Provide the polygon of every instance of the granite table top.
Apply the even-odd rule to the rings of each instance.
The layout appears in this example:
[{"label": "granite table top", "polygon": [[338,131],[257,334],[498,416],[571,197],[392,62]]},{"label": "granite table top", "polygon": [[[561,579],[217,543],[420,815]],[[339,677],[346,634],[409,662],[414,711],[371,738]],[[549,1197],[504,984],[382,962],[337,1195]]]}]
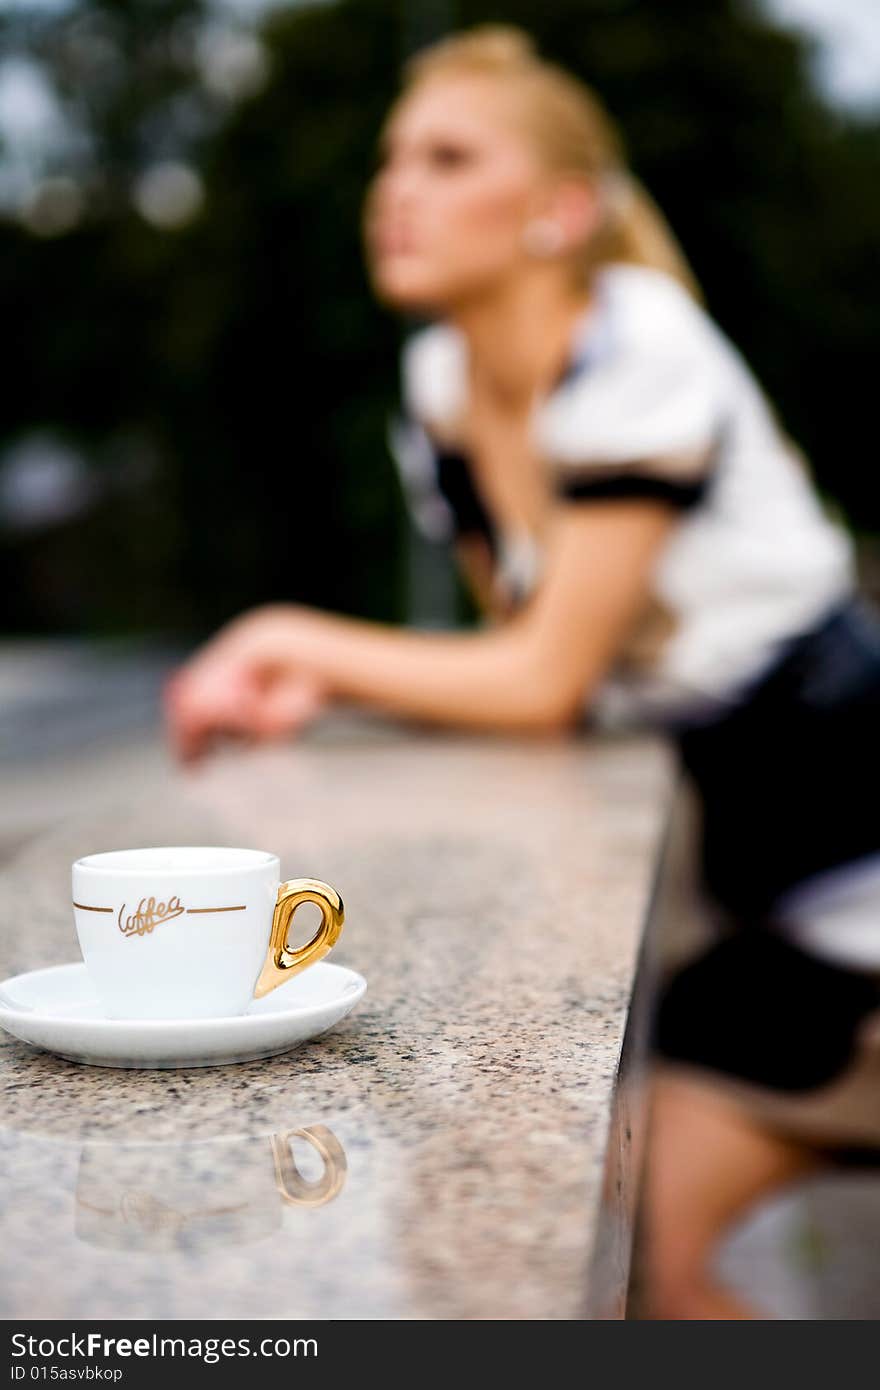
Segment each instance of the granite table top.
[{"label": "granite table top", "polygon": [[0,817],[0,976],[79,958],[68,891],[71,860],[98,850],[162,844],[231,844],[275,850],[285,876],[316,876],[337,885],[347,904],[346,931],[331,957],[367,977],[368,994],[336,1030],[285,1055],[247,1064],[169,1071],[131,1071],[73,1065],[0,1033],[3,1280],[0,1317],[99,1318],[573,1319],[590,1315],[601,1210],[609,1200],[609,1154],[623,1040],[673,783],[670,759],[661,744],[643,737],[523,742],[396,729],[377,721],[339,719],[284,747],[224,751],[191,771],[175,768],[155,731],[124,732],[42,760],[22,759],[4,768]]}]

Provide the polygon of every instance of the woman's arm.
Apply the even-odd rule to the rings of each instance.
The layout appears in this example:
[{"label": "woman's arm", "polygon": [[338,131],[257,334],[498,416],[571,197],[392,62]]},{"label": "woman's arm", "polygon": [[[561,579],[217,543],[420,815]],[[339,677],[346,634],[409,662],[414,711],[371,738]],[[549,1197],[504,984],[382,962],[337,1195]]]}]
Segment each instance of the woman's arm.
[{"label": "woman's arm", "polygon": [[[228,730],[248,731],[248,717],[229,694],[233,687],[257,710],[256,690],[272,696],[287,688],[295,707],[304,690],[364,703],[398,715],[455,726],[495,730],[556,730],[572,722],[605,672],[644,604],[651,567],[675,520],[675,512],[659,501],[609,502],[564,505],[553,522],[542,583],[531,603],[501,628],[466,634],[412,632],[297,608],[271,607],[233,622],[205,647],[181,673],[169,693],[168,710],[173,737],[184,757],[199,752],[214,734]],[[279,733],[278,720],[262,731],[257,719],[250,731]],[[219,702],[211,696],[212,687],[223,694]]]}]

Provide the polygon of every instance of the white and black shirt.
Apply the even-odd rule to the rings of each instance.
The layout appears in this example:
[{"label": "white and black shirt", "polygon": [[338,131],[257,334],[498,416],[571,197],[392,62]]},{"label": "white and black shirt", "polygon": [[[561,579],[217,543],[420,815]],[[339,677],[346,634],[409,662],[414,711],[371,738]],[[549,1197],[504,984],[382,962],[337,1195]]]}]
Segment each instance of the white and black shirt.
[{"label": "white and black shirt", "polygon": [[[655,565],[644,631],[592,706],[605,722],[687,716],[688,711],[730,700],[772,661],[781,644],[815,624],[854,588],[849,537],[823,513],[804,466],[742,358],[698,304],[671,277],[645,268],[616,264],[598,272],[590,305],[577,325],[567,368],[553,391],[536,405],[532,418],[533,441],[547,471],[548,485],[562,502],[578,503],[627,498],[661,499],[680,511],[680,518]],[[500,582],[523,598],[540,574],[539,538],[497,534],[472,484],[466,455],[456,444],[456,429],[466,410],[467,344],[457,329],[439,322],[413,335],[403,356],[403,414],[393,429],[392,445],[413,517],[425,534],[437,540],[479,531],[493,548]]]}]

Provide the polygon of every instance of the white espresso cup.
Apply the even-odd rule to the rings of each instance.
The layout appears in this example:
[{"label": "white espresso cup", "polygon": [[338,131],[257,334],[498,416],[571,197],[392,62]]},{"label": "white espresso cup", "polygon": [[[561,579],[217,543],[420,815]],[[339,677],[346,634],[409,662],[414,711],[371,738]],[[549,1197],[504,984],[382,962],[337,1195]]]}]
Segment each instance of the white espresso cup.
[{"label": "white espresso cup", "polygon": [[[97,853],[77,860],[72,867],[73,904],[78,937],[85,964],[106,1015],[111,1018],[154,1019],[219,1017],[244,1014],[253,999],[260,998],[325,956],[339,938],[344,920],[343,903],[334,888],[308,877],[280,882],[280,862],[275,854],[248,849],[209,847],[166,847]],[[303,902],[315,903],[321,911],[321,923],[311,940],[299,949],[289,949],[287,939],[292,916]]]}]

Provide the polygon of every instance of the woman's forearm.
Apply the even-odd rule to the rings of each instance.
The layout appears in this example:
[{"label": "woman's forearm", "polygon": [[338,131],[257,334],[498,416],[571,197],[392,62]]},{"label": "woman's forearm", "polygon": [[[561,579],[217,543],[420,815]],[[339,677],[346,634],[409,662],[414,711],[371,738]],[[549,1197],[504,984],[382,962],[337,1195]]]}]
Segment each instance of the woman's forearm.
[{"label": "woman's forearm", "polygon": [[285,644],[283,620],[278,627],[279,659],[286,650],[291,662],[314,674],[334,695],[367,703],[395,714],[447,724],[477,728],[537,730],[556,728],[572,720],[576,703],[564,694],[525,625],[514,622],[500,629],[473,633],[423,633],[295,609],[289,618],[288,640]]},{"label": "woman's forearm", "polygon": [[647,576],[671,524],[669,509],[658,503],[607,503],[598,508],[570,508],[554,519],[541,583],[530,602],[502,626],[470,634],[413,632],[325,614],[287,604],[253,611],[230,623],[196,654],[179,678],[169,698],[170,718],[184,756],[195,756],[216,733],[231,730],[265,737],[298,726],[326,695],[363,703],[404,717],[475,729],[538,731],[561,729],[574,721],[612,663],[623,638],[643,606]]}]

